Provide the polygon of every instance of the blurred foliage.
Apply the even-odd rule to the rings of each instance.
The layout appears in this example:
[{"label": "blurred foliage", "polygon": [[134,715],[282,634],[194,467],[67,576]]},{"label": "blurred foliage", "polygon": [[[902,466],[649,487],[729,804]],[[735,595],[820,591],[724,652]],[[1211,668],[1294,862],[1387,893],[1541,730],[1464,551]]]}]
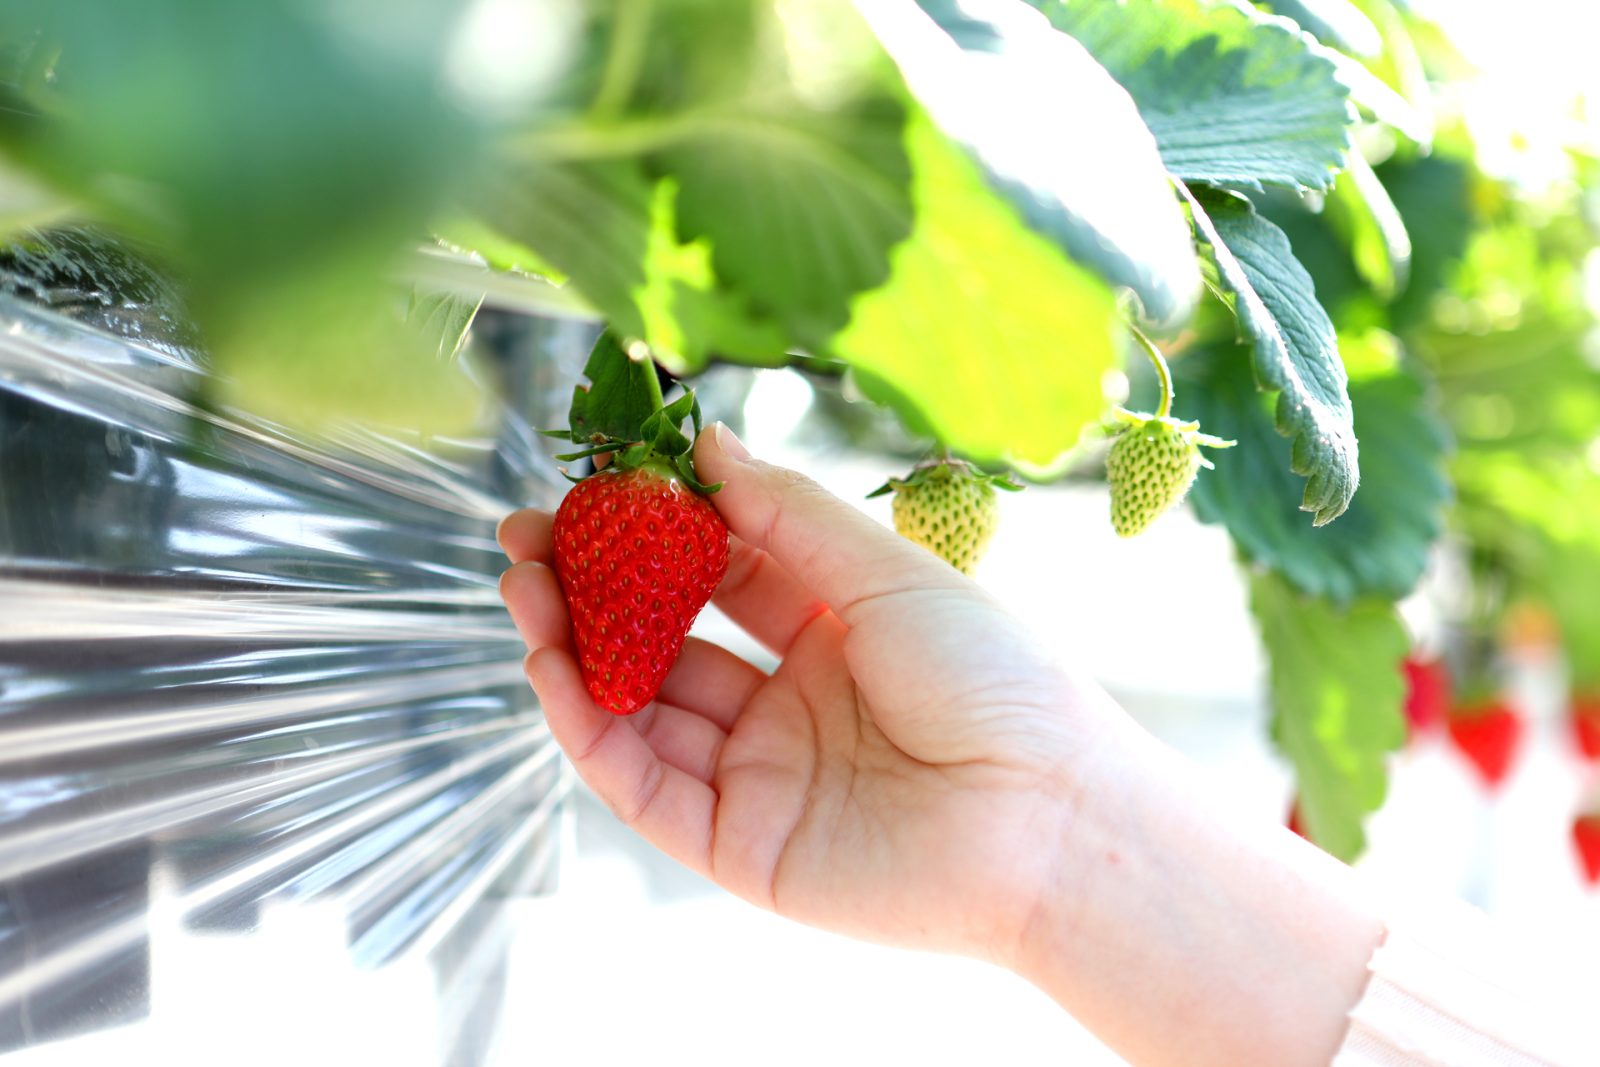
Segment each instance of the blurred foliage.
[{"label": "blurred foliage", "polygon": [[[1559,618],[1577,679],[1600,685],[1600,506],[1600,392],[1593,363],[1591,188],[1598,163],[1584,146],[1559,146],[1567,173],[1537,186],[1489,173],[1484,134],[1451,86],[1470,70],[1441,34],[1394,0],[912,0],[858,5],[847,0],[343,0],[0,0],[0,222],[14,263],[63,240],[27,227],[89,220],[143,250],[171,286],[219,373],[216,400],[309,431],[351,420],[424,433],[458,430],[482,415],[473,375],[457,355],[488,284],[590,310],[677,375],[727,361],[837,375],[896,414],[906,430],[972,457],[1049,478],[1082,457],[1136,319],[1171,350],[1181,388],[1176,414],[1241,441],[1194,490],[1201,517],[1227,526],[1247,570],[1271,666],[1272,735],[1299,775],[1309,832],[1341,856],[1360,849],[1362,818],[1383,800],[1383,755],[1401,742],[1397,601],[1414,590],[1447,527],[1478,583],[1469,626],[1492,627],[1511,603],[1541,602]],[[441,247],[469,269],[439,271]]]},{"label": "blurred foliage", "polygon": [[1399,664],[1410,644],[1393,604],[1383,598],[1367,598],[1338,609],[1325,599],[1301,596],[1277,575],[1263,571],[1251,582],[1251,608],[1261,625],[1270,663],[1268,685],[1273,709],[1271,732],[1274,742],[1296,767],[1299,805],[1306,832],[1330,853],[1352,859],[1364,849],[1363,816],[1380,805],[1386,792],[1386,754],[1404,743],[1404,721],[1394,710],[1405,695]]}]

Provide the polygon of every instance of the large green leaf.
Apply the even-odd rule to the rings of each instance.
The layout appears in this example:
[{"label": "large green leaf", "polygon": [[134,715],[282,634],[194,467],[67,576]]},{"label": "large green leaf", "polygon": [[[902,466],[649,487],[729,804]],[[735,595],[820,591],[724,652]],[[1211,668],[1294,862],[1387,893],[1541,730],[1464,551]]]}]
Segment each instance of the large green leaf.
[{"label": "large green leaf", "polygon": [[1183,415],[1199,420],[1205,430],[1240,443],[1197,481],[1191,495],[1200,517],[1225,524],[1244,557],[1272,569],[1299,590],[1345,605],[1365,595],[1397,600],[1411,591],[1425,570],[1432,546],[1441,532],[1450,487],[1444,471],[1446,433],[1416,377],[1392,363],[1376,367],[1351,382],[1350,393],[1365,458],[1363,487],[1339,523],[1315,528],[1292,504],[1297,479],[1288,469],[1290,443],[1275,432],[1267,399],[1257,392],[1246,352],[1236,346],[1202,346],[1174,364]]},{"label": "large green leaf", "polygon": [[494,175],[482,194],[485,220],[492,219],[495,231],[533,251],[540,261],[556,269],[627,338],[646,338],[645,321],[636,304],[634,294],[646,284],[645,254],[651,239],[653,183],[636,160],[624,159],[560,162],[534,158],[504,167]]},{"label": "large green leaf", "polygon": [[1251,579],[1251,604],[1268,655],[1272,739],[1296,770],[1301,818],[1310,837],[1335,856],[1352,861],[1365,847],[1363,819],[1382,804],[1387,786],[1385,756],[1403,745],[1405,734],[1401,705],[1405,693],[1399,664],[1409,649],[1409,639],[1392,603],[1365,598],[1342,610],[1323,600],[1302,596],[1278,576],[1262,572]]},{"label": "large green leaf", "polygon": [[920,0],[921,10],[909,3],[864,6],[863,12],[920,101],[943,131],[963,144],[980,163],[993,186],[1009,199],[1033,228],[1057,241],[1076,261],[1137,294],[1145,314],[1158,324],[1175,325],[1188,317],[1200,284],[1188,231],[1153,139],[1129,96],[1075,40],[1052,29],[1041,15],[1019,0]]},{"label": "large green leaf", "polygon": [[1290,21],[1269,16],[1234,0],[1033,0],[1057,27],[1077,38],[1129,90],[1157,141],[1168,168],[1183,180],[1248,184],[1271,183],[1314,189],[1326,189],[1346,156],[1353,112],[1333,62]]},{"label": "large green leaf", "polygon": [[1403,0],[1398,7],[1394,0],[1350,0],[1369,19],[1380,35],[1383,47],[1376,56],[1362,56],[1370,70],[1418,110],[1425,113],[1432,107],[1432,88],[1409,25],[1410,19],[1400,8],[1409,5]]},{"label": "large green leaf", "polygon": [[769,364],[783,357],[785,335],[776,322],[757,315],[736,291],[719,286],[704,239],[680,245],[673,217],[678,181],[651,178],[637,160],[619,158],[573,162],[525,161],[510,167],[485,193],[499,234],[531,249],[538,259],[561,273],[623,338],[645,340],[659,359],[680,373],[700,368],[713,355]]},{"label": "large green leaf", "polygon": [[677,179],[676,229],[682,241],[708,240],[718,282],[745,295],[757,311],[780,321],[794,337],[817,345],[847,322],[849,300],[888,277],[889,249],[911,232],[910,167],[902,141],[905,113],[900,101],[886,92],[869,92],[840,107],[814,108],[795,98],[713,116],[686,125],[684,135],[652,159],[656,169]]},{"label": "large green leaf", "polygon": [[1261,388],[1278,392],[1275,420],[1278,431],[1291,439],[1290,469],[1308,479],[1299,505],[1321,526],[1340,516],[1350,504],[1359,483],[1358,450],[1344,366],[1340,360],[1335,329],[1316,297],[1311,278],[1295,258],[1282,231],[1255,212],[1249,201],[1231,194],[1200,188],[1188,195],[1197,241],[1207,250],[1210,260],[1207,282],[1229,303],[1253,346],[1255,373]]},{"label": "large green leaf", "polygon": [[53,0],[0,16],[11,33],[51,42],[49,62],[13,87],[24,98],[0,120],[0,149],[10,166],[29,171],[88,215],[147,242],[173,272],[216,360],[219,398],[287,423],[313,429],[342,418],[439,431],[467,429],[479,403],[462,372],[401,323],[392,271],[425,222],[482,157],[483,131],[438,90],[459,9],[437,1],[409,6],[406,18],[379,37],[349,31],[381,11],[375,2],[340,5],[340,18],[305,5],[189,0],[151,0],[132,5],[102,0]]},{"label": "large green leaf", "polygon": [[[37,6],[40,30],[59,50],[36,124],[5,127],[8,152],[116,224],[152,237],[195,267],[187,283],[200,301],[249,299],[238,287],[300,266],[320,255],[391,254],[411,241],[417,222],[475,165],[484,142],[462,111],[444,100],[437,83],[458,12],[438,2],[412,4],[402,25],[384,39],[351,37],[347,25],[300,6],[219,0],[151,0],[131,5],[105,0],[57,0]],[[350,17],[380,9],[370,1],[348,5]]]},{"label": "large green leaf", "polygon": [[665,362],[680,370],[698,369],[712,356],[766,363],[780,361],[789,345],[819,348],[848,321],[852,299],[888,278],[890,250],[911,230],[910,170],[903,139],[907,98],[892,65],[846,0],[823,0],[779,14],[756,0],[714,5],[682,0],[657,5],[633,0],[619,4],[602,40],[605,54],[576,76],[587,104],[516,139],[473,214],[554,268],[625,337],[646,339]]},{"label": "large green leaf", "polygon": [[1424,323],[1432,313],[1436,296],[1447,283],[1451,271],[1464,255],[1473,229],[1478,224],[1472,186],[1472,165],[1461,157],[1438,150],[1429,156],[1393,158],[1375,170],[1405,223],[1412,243],[1409,283],[1399,296],[1392,311],[1397,329]]},{"label": "large green leaf", "polygon": [[852,365],[873,397],[894,404],[914,423],[975,460],[1012,462],[1032,469],[1049,466],[1078,441],[1081,430],[1103,412],[1102,375],[1116,363],[1118,319],[1113,293],[1101,281],[1066,258],[1053,243],[1027,229],[1012,208],[991,191],[975,164],[922,118],[908,129],[908,144],[914,164],[917,223],[912,236],[895,251],[890,282],[857,300],[850,326],[833,342],[832,351]]},{"label": "large green leaf", "polygon": [[1264,6],[1277,14],[1289,18],[1324,44],[1359,56],[1372,56],[1382,51],[1383,42],[1377,28],[1362,11],[1348,0],[1268,0]]}]

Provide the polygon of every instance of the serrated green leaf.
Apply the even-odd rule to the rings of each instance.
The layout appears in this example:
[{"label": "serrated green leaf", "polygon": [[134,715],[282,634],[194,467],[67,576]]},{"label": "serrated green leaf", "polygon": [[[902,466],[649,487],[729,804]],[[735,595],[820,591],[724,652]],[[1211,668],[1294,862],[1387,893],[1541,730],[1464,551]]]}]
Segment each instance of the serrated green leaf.
[{"label": "serrated green leaf", "polygon": [[744,293],[719,284],[704,239],[681,245],[676,237],[675,210],[678,182],[669,177],[657,183],[651,209],[651,220],[644,261],[644,283],[633,292],[634,304],[643,323],[644,334],[659,362],[680,375],[699,370],[713,357],[768,367],[784,362],[789,336],[777,320],[754,314]]},{"label": "serrated green leaf", "polygon": [[657,453],[667,456],[682,456],[688,452],[692,443],[664,413],[660,412],[647,419],[641,433],[642,439],[650,443]]},{"label": "serrated green leaf", "polygon": [[1377,28],[1362,11],[1348,0],[1268,0],[1264,6],[1277,14],[1289,18],[1324,44],[1360,56],[1375,56],[1382,50],[1383,42]]},{"label": "serrated green leaf", "polygon": [[1153,139],[1127,94],[1076,40],[1056,31],[1023,0],[919,0],[925,16],[910,4],[868,6],[862,10],[933,121],[977,158],[993,187],[1006,196],[1033,228],[1057,241],[1076,261],[1137,294],[1144,314],[1158,324],[1177,324],[1188,317],[1200,285],[1187,229]]},{"label": "serrated green leaf", "polygon": [[1334,64],[1340,81],[1349,91],[1351,103],[1377,121],[1388,125],[1414,142],[1426,146],[1431,143],[1435,130],[1431,112],[1415,105],[1356,59],[1325,48],[1320,52]]},{"label": "serrated green leaf", "polygon": [[833,353],[851,364],[863,389],[876,399],[896,405],[911,425],[922,424],[947,445],[977,461],[1042,468],[1056,461],[1103,410],[1102,376],[1117,363],[1119,326],[1114,295],[1101,281],[1066,259],[1055,245],[1026,228],[1011,208],[991,191],[973,162],[921,117],[911,122],[907,142],[915,168],[916,230],[895,252],[890,281],[857,301],[850,325],[834,342]]},{"label": "serrated green leaf", "polygon": [[[1450,490],[1445,471],[1446,431],[1415,374],[1396,365],[1352,380],[1350,394],[1365,458],[1362,489],[1338,523],[1317,529],[1292,504],[1298,480],[1289,470],[1290,443],[1275,432],[1268,399],[1257,392],[1246,352],[1237,346],[1200,346],[1173,364],[1183,416],[1200,420],[1203,430],[1239,441],[1238,447],[1196,482],[1190,498],[1202,520],[1225,524],[1243,556],[1274,571],[1301,591],[1343,605],[1368,595],[1397,600],[1413,590],[1441,533]],[[1350,344],[1353,357],[1363,346]]]},{"label": "serrated green leaf", "polygon": [[633,295],[646,284],[646,253],[650,242],[655,185],[636,160],[622,159],[567,162],[534,158],[510,164],[495,174],[483,193],[487,216],[496,220],[496,231],[524,246],[558,271],[605,315],[613,329],[625,337],[651,339]]},{"label": "serrated green leaf", "polygon": [[1230,304],[1253,347],[1255,373],[1262,389],[1277,391],[1276,428],[1291,440],[1290,470],[1307,478],[1300,507],[1313,514],[1317,526],[1331,521],[1346,511],[1359,483],[1358,451],[1344,365],[1340,360],[1334,327],[1316,297],[1312,280],[1293,255],[1285,235],[1241,197],[1199,187],[1187,194],[1197,239],[1211,261],[1206,280]]},{"label": "serrated green leaf", "polygon": [[1301,595],[1275,574],[1261,573],[1251,579],[1251,605],[1268,655],[1272,739],[1296,770],[1301,815],[1309,836],[1329,852],[1349,862],[1365,849],[1364,818],[1382,804],[1387,788],[1386,755],[1404,744],[1405,730],[1401,706],[1405,692],[1400,666],[1411,642],[1392,604],[1379,599],[1363,599],[1343,611],[1325,601]]},{"label": "serrated green leaf", "polygon": [[1183,180],[1247,184],[1272,183],[1312,189],[1326,189],[1346,156],[1353,112],[1334,65],[1292,22],[1266,15],[1234,0],[1033,0],[1057,27],[1077,38],[1134,97],[1170,171]]},{"label": "serrated green leaf", "polygon": [[1383,45],[1378,55],[1365,58],[1368,68],[1386,84],[1397,92],[1417,110],[1426,114],[1430,110],[1432,93],[1428,76],[1407,23],[1407,17],[1392,0],[1351,0],[1377,29]]},{"label": "serrated green leaf", "polygon": [[587,442],[597,435],[633,443],[644,439],[644,427],[661,409],[661,394],[654,363],[648,359],[633,360],[621,345],[615,332],[608,329],[598,338],[584,367],[590,385],[576,387],[570,413],[572,435],[574,442]]},{"label": "serrated green leaf", "polygon": [[741,301],[740,293],[719,287],[705,242],[679,243],[674,233],[674,205],[679,187],[675,179],[652,179],[638,160],[623,158],[568,162],[526,159],[507,168],[486,194],[501,233],[526,246],[565,277],[622,337],[644,339],[661,362],[681,374],[699,369],[714,355],[763,365],[782,362],[786,337],[776,322],[756,317]]},{"label": "serrated green leaf", "polygon": [[889,274],[889,249],[911,232],[910,169],[902,142],[904,106],[888,93],[871,93],[837,108],[815,110],[791,98],[770,106],[712,117],[691,125],[681,139],[655,157],[655,167],[679,181],[675,220],[680,241],[707,240],[718,281],[745,295],[759,312],[777,319],[795,336],[816,343],[832,335],[848,318],[851,298],[880,284]]}]

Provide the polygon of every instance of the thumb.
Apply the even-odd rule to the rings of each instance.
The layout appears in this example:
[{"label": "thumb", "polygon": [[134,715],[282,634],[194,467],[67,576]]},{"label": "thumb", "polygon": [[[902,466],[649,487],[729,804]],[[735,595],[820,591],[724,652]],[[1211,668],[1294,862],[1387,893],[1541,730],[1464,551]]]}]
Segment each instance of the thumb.
[{"label": "thumb", "polygon": [[937,557],[891,531],[798,472],[754,459],[732,431],[719,422],[702,432],[695,445],[695,466],[701,482],[724,484],[710,498],[735,536],[770,555],[848,624],[854,607],[867,600],[912,589],[967,588],[969,581]]}]

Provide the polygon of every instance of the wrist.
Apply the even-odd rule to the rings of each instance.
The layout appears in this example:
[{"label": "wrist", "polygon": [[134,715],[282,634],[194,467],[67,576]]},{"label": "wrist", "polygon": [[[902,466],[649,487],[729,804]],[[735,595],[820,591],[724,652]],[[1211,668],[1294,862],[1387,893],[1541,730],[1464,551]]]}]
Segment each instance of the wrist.
[{"label": "wrist", "polygon": [[1135,1063],[1201,1065],[1253,1062],[1325,1064],[1333,1057],[1366,980],[1366,964],[1383,933],[1376,911],[1366,901],[1353,871],[1273,823],[1241,821],[1215,808],[1184,759],[1126,720],[1108,730],[1075,766],[1048,882],[1022,923],[1012,969],[1048,993],[1111,1046]]}]

